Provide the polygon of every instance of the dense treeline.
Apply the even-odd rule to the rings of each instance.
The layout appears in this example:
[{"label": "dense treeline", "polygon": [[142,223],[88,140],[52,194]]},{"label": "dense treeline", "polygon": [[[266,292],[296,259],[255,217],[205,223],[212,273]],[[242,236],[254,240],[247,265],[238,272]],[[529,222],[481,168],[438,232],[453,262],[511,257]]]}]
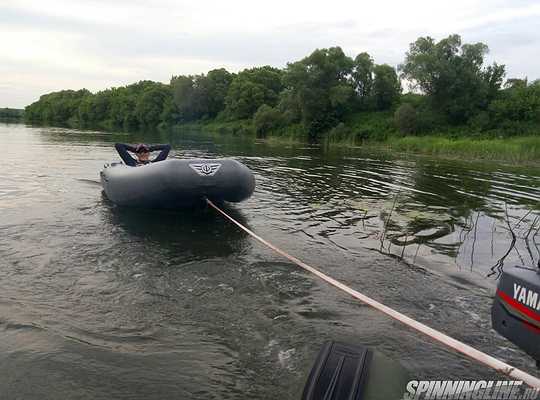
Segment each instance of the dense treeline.
[{"label": "dense treeline", "polygon": [[19,120],[23,118],[24,116],[24,110],[22,109],[6,108],[0,108],[0,120]]},{"label": "dense treeline", "polygon": [[[488,47],[483,43],[463,44],[459,35],[452,35],[438,42],[429,37],[421,37],[411,44],[404,61],[397,69],[385,64],[378,64],[365,52],[351,59],[338,47],[315,50],[312,54],[281,69],[266,66],[247,69],[235,74],[223,69],[216,69],[201,75],[173,76],[168,84],[144,81],[123,87],[109,89],[93,94],[86,90],[66,90],[45,95],[25,109],[25,119],[30,122],[52,124],[66,124],[73,127],[133,130],[201,121],[214,121],[225,124],[240,121],[236,126],[264,135],[283,132],[318,139],[324,136],[338,140],[343,137],[366,138],[383,138],[392,134],[406,135],[436,133],[460,133],[504,136],[537,133],[540,123],[540,81],[529,82],[525,79],[508,79],[504,85],[505,67],[496,63],[484,65]],[[412,92],[402,94],[402,81],[412,87]]]}]

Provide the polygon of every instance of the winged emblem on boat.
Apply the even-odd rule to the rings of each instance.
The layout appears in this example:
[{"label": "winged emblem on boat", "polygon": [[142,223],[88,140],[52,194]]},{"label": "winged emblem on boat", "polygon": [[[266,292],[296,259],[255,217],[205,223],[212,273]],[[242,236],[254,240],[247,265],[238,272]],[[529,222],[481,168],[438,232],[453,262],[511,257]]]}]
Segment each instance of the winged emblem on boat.
[{"label": "winged emblem on boat", "polygon": [[216,163],[192,163],[194,164],[189,164],[189,165],[195,172],[201,176],[212,176],[220,169],[221,165],[222,164]]}]

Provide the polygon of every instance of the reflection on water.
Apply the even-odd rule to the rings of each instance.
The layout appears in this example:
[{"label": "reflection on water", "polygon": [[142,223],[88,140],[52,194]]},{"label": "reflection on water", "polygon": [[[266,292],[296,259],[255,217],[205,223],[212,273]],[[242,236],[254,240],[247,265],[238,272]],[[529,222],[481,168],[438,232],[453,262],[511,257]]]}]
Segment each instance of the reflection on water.
[{"label": "reflection on water", "polygon": [[[204,209],[176,212],[132,210],[115,207],[103,197],[97,180],[103,164],[117,158],[112,146],[115,141],[142,142],[143,136],[0,124],[0,145],[5,149],[0,186],[0,344],[1,398],[138,398],[145,399],[180,398],[299,398],[306,375],[321,344],[328,338],[368,344],[405,363],[418,378],[493,378],[493,373],[461,359],[313,279],[259,245],[213,211]],[[145,141],[173,143],[172,157],[236,157],[255,171],[258,189],[250,200],[226,211],[264,237],[335,278],[403,312],[532,372],[534,366],[520,351],[490,331],[489,292],[478,287],[494,287],[498,260],[508,252],[514,231],[517,241],[503,262],[534,266],[539,260],[539,168],[452,161],[354,149],[325,150],[315,146],[272,146],[239,138],[213,138],[196,132],[147,133]]]},{"label": "reflection on water", "polygon": [[292,231],[300,231],[312,239],[328,241],[349,251],[362,251],[371,248],[401,257],[408,262],[436,269],[452,274],[459,270],[473,271],[477,279],[485,278],[499,259],[507,252],[512,237],[508,225],[516,229],[517,242],[505,262],[536,266],[540,255],[534,237],[540,228],[539,205],[540,194],[538,169],[510,167],[418,158],[406,161],[392,158],[390,154],[381,154],[377,159],[372,155],[361,157],[343,157],[311,151],[305,156],[273,157],[269,160],[245,160],[264,177],[258,191],[272,196],[276,211],[287,223]]},{"label": "reflection on water", "polygon": [[[245,232],[226,222],[218,215],[203,208],[197,208],[176,211],[160,210],[145,210],[124,208],[115,206],[107,200],[103,192],[104,201],[110,206],[103,210],[109,216],[108,222],[119,229],[118,237],[122,238],[127,234],[135,240],[145,241],[150,246],[157,246],[173,254],[182,255],[182,260],[174,259],[175,262],[198,260],[211,257],[226,257],[231,254],[243,254],[247,245]],[[247,225],[247,221],[240,210],[225,206],[224,210],[234,218],[242,223]]]}]

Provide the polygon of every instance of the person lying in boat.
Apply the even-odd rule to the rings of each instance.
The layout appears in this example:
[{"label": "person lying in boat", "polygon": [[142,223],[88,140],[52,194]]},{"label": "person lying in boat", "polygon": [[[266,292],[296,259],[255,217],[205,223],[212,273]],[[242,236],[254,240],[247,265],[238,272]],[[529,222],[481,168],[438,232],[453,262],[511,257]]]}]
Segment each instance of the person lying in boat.
[{"label": "person lying in boat", "polygon": [[[170,152],[171,146],[167,144],[150,145],[144,144],[132,145],[120,143],[116,143],[115,148],[126,165],[134,167],[165,160]],[[161,151],[156,158],[150,160],[150,153],[154,151]],[[135,153],[136,157],[135,159],[128,153],[130,152]]]}]

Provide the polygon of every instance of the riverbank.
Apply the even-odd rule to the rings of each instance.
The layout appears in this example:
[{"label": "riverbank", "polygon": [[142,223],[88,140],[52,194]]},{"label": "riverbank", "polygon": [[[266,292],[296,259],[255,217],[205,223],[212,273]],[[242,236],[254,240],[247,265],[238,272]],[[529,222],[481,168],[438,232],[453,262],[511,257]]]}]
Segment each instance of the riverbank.
[{"label": "riverbank", "polygon": [[[151,129],[193,129],[220,135],[232,135],[283,143],[317,143],[322,145],[347,147],[372,146],[423,154],[457,158],[499,160],[516,163],[540,161],[537,136],[540,132],[540,81],[515,78],[505,80],[505,65],[484,63],[486,45],[463,43],[458,35],[452,35],[438,42],[428,37],[421,37],[411,44],[399,71],[387,64],[377,64],[369,54],[361,53],[353,57],[346,55],[340,47],[317,49],[302,59],[288,63],[286,67],[256,66],[234,73],[221,68],[196,75],[173,75],[169,82],[141,81],[120,87],[113,87],[93,93],[86,89],[57,91],[41,95],[39,100],[25,107],[24,120],[31,123],[69,126],[78,129],[103,129],[109,131],[140,132],[142,137]],[[402,82],[414,85],[417,91],[403,93]],[[474,56],[475,63],[470,62],[470,50],[481,51]]]},{"label": "riverbank", "polygon": [[[318,142],[321,146],[328,148],[364,148],[430,156],[451,159],[497,161],[515,165],[540,163],[540,135],[513,136],[505,138],[473,135],[468,137],[465,128],[461,131],[455,129],[451,132],[436,134],[401,136],[388,122],[384,122],[384,118],[372,115],[370,119],[364,120],[363,124],[341,124],[324,135]],[[273,145],[299,145],[313,143],[299,125],[293,125],[269,132],[263,136],[257,135],[251,120],[222,121],[216,120],[208,120],[178,124],[171,126],[163,125],[156,130],[163,131],[169,131],[173,134],[185,132],[203,133],[222,137],[227,136],[242,137],[248,140],[260,141]],[[143,137],[146,130],[139,132]],[[102,130],[104,128],[96,127],[92,129]]]},{"label": "riverbank", "polygon": [[0,108],[0,122],[22,122],[24,118],[24,110],[22,109],[8,108]]},{"label": "riverbank", "polygon": [[[326,147],[366,147],[408,153],[469,160],[478,160],[501,161],[512,164],[524,164],[540,162],[540,135],[519,136],[504,138],[478,137],[467,137],[465,132],[453,132],[455,138],[444,135],[400,136],[395,130],[380,117],[374,116],[363,125],[341,124],[326,134],[320,144]],[[249,136],[255,140],[257,136],[250,120],[231,121],[223,122],[213,120],[209,121],[176,125],[175,129],[186,130],[202,130],[215,135]],[[278,131],[274,131],[259,139],[270,144],[303,144],[309,142],[308,136],[302,133],[300,127],[290,126]],[[379,135],[371,134],[378,131]]]},{"label": "riverbank", "polygon": [[422,137],[413,137],[393,138],[376,145],[378,147],[383,147],[393,151],[428,155],[433,156],[449,158],[472,159],[489,160],[494,161],[498,160],[515,164],[519,164],[535,162],[540,162],[540,136],[535,136],[517,137],[501,139],[493,139],[489,138],[483,139],[459,138],[454,139],[434,136],[426,136]]}]

